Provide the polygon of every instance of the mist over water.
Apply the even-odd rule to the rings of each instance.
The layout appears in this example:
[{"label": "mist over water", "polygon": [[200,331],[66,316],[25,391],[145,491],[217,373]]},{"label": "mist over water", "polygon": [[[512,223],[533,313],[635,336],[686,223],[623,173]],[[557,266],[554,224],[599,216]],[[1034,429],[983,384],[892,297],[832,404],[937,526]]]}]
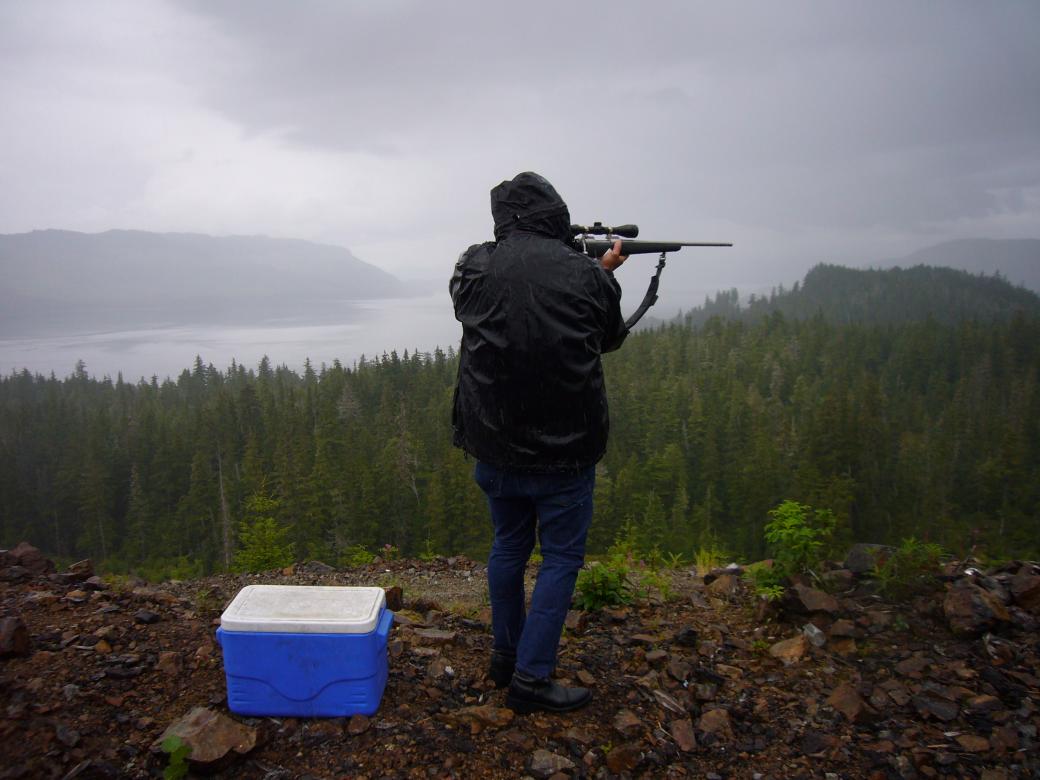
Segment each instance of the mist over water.
[{"label": "mist over water", "polygon": [[[450,298],[446,290],[425,296],[345,301],[339,311],[324,304],[305,314],[267,318],[259,322],[241,324],[206,322],[191,326],[180,323],[140,327],[100,327],[86,331],[60,332],[51,327],[32,337],[22,329],[0,332],[0,373],[7,374],[23,370],[62,378],[73,373],[77,361],[83,360],[90,376],[116,378],[121,372],[125,381],[174,378],[194,364],[196,355],[223,372],[233,360],[255,369],[265,354],[274,366],[283,365],[299,371],[308,357],[316,370],[337,360],[349,367],[362,357],[375,358],[386,352],[431,352],[436,348],[458,348],[462,328],[455,319]],[[663,279],[660,302],[651,309],[644,324],[667,319],[704,302],[704,297],[728,285],[712,287],[671,286]],[[627,318],[641,302],[649,276],[647,267],[618,274],[623,286],[622,312]],[[112,323],[119,322],[119,311],[113,311]]]},{"label": "mist over water", "polygon": [[247,326],[216,325],[178,326],[55,335],[38,338],[0,338],[0,371],[6,374],[24,369],[47,375],[53,371],[59,378],[72,373],[78,360],[84,360],[87,372],[95,377],[123,375],[124,380],[134,382],[143,377],[176,378],[181,371],[192,366],[197,355],[223,372],[233,359],[249,368],[255,368],[265,354],[275,366],[283,364],[299,371],[308,357],[316,370],[337,360],[349,367],[361,357],[378,357],[384,352],[431,352],[438,346],[445,350],[458,347],[462,327],[454,318],[450,299],[446,291],[425,297],[355,301],[345,308],[343,322],[329,322],[328,317],[280,319]]}]

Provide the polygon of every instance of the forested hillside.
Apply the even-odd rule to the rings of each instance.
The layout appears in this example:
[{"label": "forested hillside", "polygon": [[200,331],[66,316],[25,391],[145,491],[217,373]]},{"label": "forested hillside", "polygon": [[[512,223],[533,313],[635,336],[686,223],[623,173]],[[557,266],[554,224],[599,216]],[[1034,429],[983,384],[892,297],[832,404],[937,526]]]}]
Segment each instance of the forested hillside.
[{"label": "forested hillside", "polygon": [[834,322],[849,322],[895,324],[931,318],[942,323],[953,323],[968,319],[1007,320],[1019,312],[1034,315],[1040,314],[1040,297],[1030,290],[1011,284],[1003,277],[974,274],[952,268],[920,265],[904,269],[863,270],[834,265],[818,265],[789,291],[780,288],[767,297],[753,297],[742,307],[736,289],[721,293],[686,314],[683,319],[688,324],[702,324],[714,315],[754,322],[775,312],[797,318],[821,315]]},{"label": "forested hillside", "polygon": [[[990,554],[1029,555],[1040,550],[1040,316],[1022,311],[994,319],[850,322],[822,306],[819,314],[800,319],[775,312],[752,322],[712,319],[700,326],[678,324],[632,335],[623,348],[605,359],[613,425],[609,452],[600,465],[591,550],[602,551],[622,532],[643,546],[690,555],[702,546],[717,545],[748,559],[765,554],[762,536],[767,511],[786,497],[836,512],[844,540],[891,542],[913,535],[961,552],[978,540]],[[263,533],[272,545],[292,546],[295,557],[344,562],[361,546],[374,550],[390,543],[406,554],[463,552],[483,557],[489,541],[485,504],[471,477],[472,463],[450,445],[450,403],[457,362],[451,349],[429,355],[391,353],[348,368],[337,364],[298,373],[263,362],[256,371],[237,365],[221,371],[200,362],[173,381],[132,384],[88,377],[82,370],[63,380],[20,373],[0,379],[0,545],[29,539],[55,556],[101,558],[110,568],[186,576],[232,566],[243,538]],[[989,281],[969,276],[984,297]]]}]

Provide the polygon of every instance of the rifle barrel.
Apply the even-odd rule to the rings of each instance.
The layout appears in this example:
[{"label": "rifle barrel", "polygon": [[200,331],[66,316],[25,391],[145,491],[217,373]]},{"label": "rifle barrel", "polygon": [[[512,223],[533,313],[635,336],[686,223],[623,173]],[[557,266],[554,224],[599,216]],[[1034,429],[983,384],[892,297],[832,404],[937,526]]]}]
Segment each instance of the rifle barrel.
[{"label": "rifle barrel", "polygon": [[[698,247],[731,247],[733,243],[703,242],[671,242],[634,240],[622,239],[622,255],[674,252],[685,246]],[[590,257],[599,258],[614,245],[614,240],[584,240],[584,250]]]}]

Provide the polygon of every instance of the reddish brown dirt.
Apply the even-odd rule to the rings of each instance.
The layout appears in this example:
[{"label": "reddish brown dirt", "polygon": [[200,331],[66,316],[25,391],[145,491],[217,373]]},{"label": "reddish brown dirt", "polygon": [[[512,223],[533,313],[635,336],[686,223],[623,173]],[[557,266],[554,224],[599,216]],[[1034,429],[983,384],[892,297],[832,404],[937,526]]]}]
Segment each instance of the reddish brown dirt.
[{"label": "reddish brown dirt", "polygon": [[[370,719],[233,718],[257,730],[257,748],[212,772],[225,778],[512,778],[524,776],[773,778],[1035,777],[1039,771],[1040,688],[1037,632],[1010,629],[1005,635],[961,640],[948,632],[937,597],[893,607],[862,591],[842,596],[838,615],[816,620],[829,638],[824,648],[809,646],[803,659],[786,666],[768,652],[777,641],[797,636],[806,618],[767,621],[746,591],[719,596],[706,591],[702,579],[681,572],[672,576],[673,601],[642,601],[628,608],[575,617],[562,642],[558,677],[592,687],[595,699],[586,709],[567,715],[519,715],[503,726],[496,710],[474,725],[459,713],[476,704],[504,708],[505,693],[494,689],[484,674],[490,647],[483,568],[465,559],[406,561],[348,571],[321,572],[301,567],[290,575],[222,577],[144,587],[108,581],[104,590],[86,592],[43,575],[17,584],[0,583],[0,606],[5,616],[21,616],[30,634],[31,654],[0,659],[0,778],[160,777],[167,758],[150,747],[167,726],[198,705],[227,713],[221,655],[213,635],[221,610],[242,586],[253,583],[401,585],[406,607],[391,636],[388,684],[380,711]],[[424,625],[455,633],[449,644],[433,644],[415,629]],[[143,609],[159,619],[150,625],[135,617]]]}]

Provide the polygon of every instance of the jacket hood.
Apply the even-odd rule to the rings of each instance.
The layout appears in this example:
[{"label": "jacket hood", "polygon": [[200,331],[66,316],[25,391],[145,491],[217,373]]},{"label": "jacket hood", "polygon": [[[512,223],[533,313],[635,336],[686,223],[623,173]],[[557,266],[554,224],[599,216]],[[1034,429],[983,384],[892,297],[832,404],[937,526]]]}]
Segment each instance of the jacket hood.
[{"label": "jacket hood", "polygon": [[571,240],[569,211],[566,204],[554,188],[544,177],[532,172],[524,172],[507,181],[502,182],[491,190],[491,209],[494,220],[494,234],[497,241],[517,231],[532,232],[566,241]]}]

